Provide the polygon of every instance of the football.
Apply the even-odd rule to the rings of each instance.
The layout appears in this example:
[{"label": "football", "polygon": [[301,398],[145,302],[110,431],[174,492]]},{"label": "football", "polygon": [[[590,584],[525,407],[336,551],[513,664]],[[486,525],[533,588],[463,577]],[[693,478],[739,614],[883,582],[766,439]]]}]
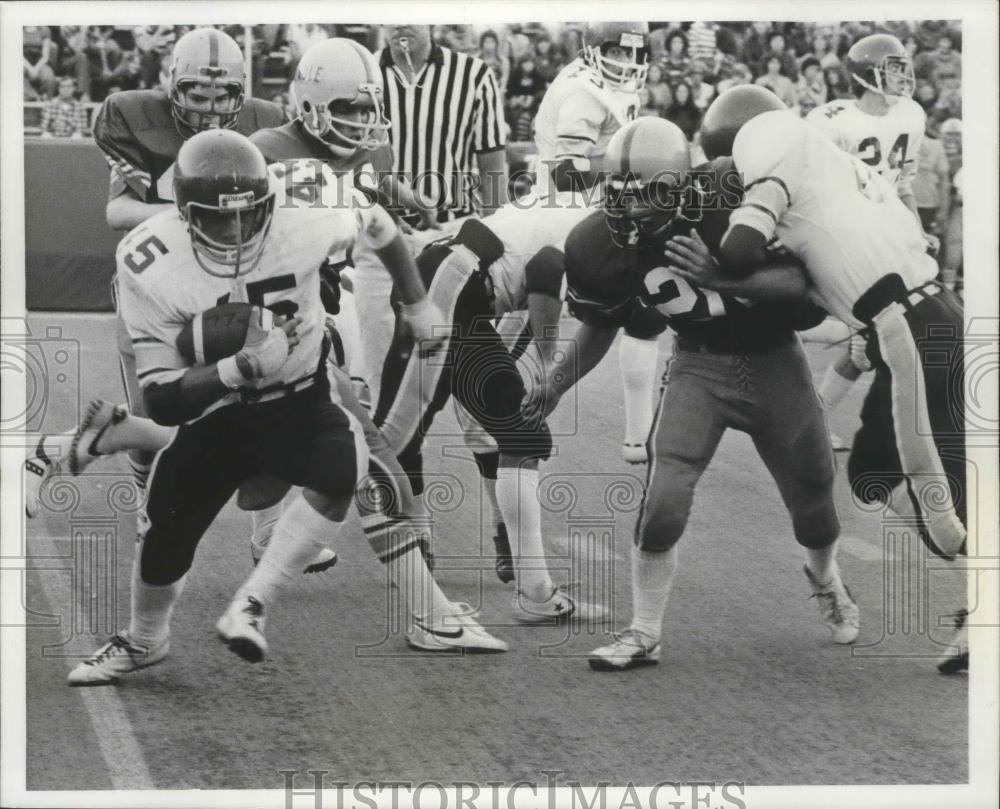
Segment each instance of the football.
[{"label": "football", "polygon": [[[210,364],[236,353],[243,347],[254,307],[250,303],[240,302],[230,302],[215,306],[199,314],[184,326],[176,340],[177,347],[182,356],[190,363],[196,365]],[[265,320],[272,314],[265,308],[263,313]],[[269,324],[265,322],[264,327],[268,328]]]}]

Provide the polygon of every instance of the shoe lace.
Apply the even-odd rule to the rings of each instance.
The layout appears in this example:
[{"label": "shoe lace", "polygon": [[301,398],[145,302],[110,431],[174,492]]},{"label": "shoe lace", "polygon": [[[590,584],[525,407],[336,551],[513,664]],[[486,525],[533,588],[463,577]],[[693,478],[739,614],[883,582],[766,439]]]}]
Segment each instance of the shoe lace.
[{"label": "shoe lace", "polygon": [[837,623],[841,623],[843,618],[838,600],[835,593],[830,589],[816,590],[810,597],[810,599],[818,599],[825,618]]},{"label": "shoe lace", "polygon": [[128,654],[132,654],[140,651],[135,647],[125,638],[119,634],[115,634],[109,641],[89,662],[95,665],[103,662],[119,651],[124,651]]},{"label": "shoe lace", "polygon": [[248,596],[246,605],[243,609],[251,618],[249,625],[255,629],[259,629],[260,620],[263,616],[263,604],[253,596]]},{"label": "shoe lace", "polygon": [[640,635],[635,629],[629,628],[619,632],[614,632],[613,637],[616,644],[628,646],[637,647],[645,651],[649,648]]}]

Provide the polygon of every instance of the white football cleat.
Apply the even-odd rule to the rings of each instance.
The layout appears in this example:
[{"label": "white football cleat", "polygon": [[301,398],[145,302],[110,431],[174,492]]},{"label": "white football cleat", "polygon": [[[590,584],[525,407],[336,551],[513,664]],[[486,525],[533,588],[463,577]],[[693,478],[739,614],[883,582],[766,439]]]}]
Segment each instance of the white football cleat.
[{"label": "white football cleat", "polygon": [[607,618],[607,610],[602,606],[580,601],[568,593],[568,586],[554,586],[550,597],[542,602],[534,601],[519,590],[515,593],[513,604],[513,612],[515,620],[523,624],[542,624],[567,621],[600,622]]},{"label": "white football cleat", "polygon": [[655,665],[659,663],[660,655],[660,643],[653,641],[631,627],[620,633],[615,633],[613,643],[596,649],[591,653],[588,663],[592,669],[602,671],[622,671],[643,666]]},{"label": "white football cleat", "polygon": [[261,662],[266,656],[268,648],[264,634],[265,620],[263,604],[253,596],[247,596],[234,600],[216,625],[218,636],[228,647],[233,652],[243,659],[253,663]]},{"label": "white football cleat", "polygon": [[152,647],[141,646],[130,639],[126,631],[122,631],[86,660],[73,669],[68,676],[67,681],[70,686],[103,686],[117,683],[121,676],[140,669],[155,665],[167,657],[170,648],[169,637]]},{"label": "white football cleat", "polygon": [[114,405],[106,401],[97,399],[90,403],[84,418],[73,437],[68,457],[68,470],[73,475],[79,475],[94,460],[101,455],[96,450],[97,443],[109,428],[125,419],[129,414],[127,408],[121,405]]},{"label": "white football cleat", "polygon": [[806,565],[804,570],[813,591],[811,598],[816,598],[823,623],[827,625],[833,636],[834,641],[839,644],[852,644],[858,636],[860,625],[860,611],[843,582],[838,571],[834,571],[833,578],[827,584],[821,585]]},{"label": "white football cleat", "polygon": [[472,617],[475,613],[468,604],[451,603],[452,611],[439,616],[433,621],[414,618],[410,627],[405,634],[406,643],[414,648],[427,651],[468,653],[491,652],[504,652],[509,649],[505,642],[491,635]]},{"label": "white football cleat", "polygon": [[[339,559],[336,553],[329,548],[325,547],[320,550],[309,564],[304,568],[303,573],[308,574],[322,572],[336,565]],[[266,549],[266,546],[262,546],[254,542],[251,542],[251,553],[253,564],[256,568]]]},{"label": "white football cleat", "polygon": [[954,634],[951,642],[946,650],[939,659],[937,666],[939,672],[948,675],[968,670],[969,664],[969,651],[967,627],[967,610],[962,609],[955,615],[954,624]]},{"label": "white football cleat", "polygon": [[623,443],[622,448],[622,457],[625,462],[631,464],[643,464],[648,463],[648,453],[645,444]]},{"label": "white football cleat", "polygon": [[61,473],[62,469],[61,461],[57,459],[51,459],[44,449],[44,444],[47,437],[42,435],[34,453],[25,460],[23,468],[25,501],[25,513],[28,518],[34,518],[41,509],[41,493],[51,478]]}]

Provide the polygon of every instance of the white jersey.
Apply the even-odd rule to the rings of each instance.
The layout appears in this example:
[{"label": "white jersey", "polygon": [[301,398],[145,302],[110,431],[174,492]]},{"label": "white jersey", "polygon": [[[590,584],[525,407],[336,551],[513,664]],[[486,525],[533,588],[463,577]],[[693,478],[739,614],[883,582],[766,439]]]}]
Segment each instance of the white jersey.
[{"label": "white jersey", "polygon": [[743,225],[756,229],[769,239],[776,236],[782,244],[805,263],[816,301],[834,316],[859,329],[863,324],[852,314],[853,303],[877,281],[889,273],[899,273],[908,289],[931,281],[937,274],[937,264],[926,252],[926,243],[917,219],[903,204],[888,181],[858,159],[838,149],[824,134],[788,110],[760,114],[742,127],[734,140],[733,159],[746,187],[744,203],[730,216],[730,226]]},{"label": "white jersey", "polygon": [[542,247],[551,246],[563,252],[566,239],[573,227],[596,208],[582,205],[572,193],[560,193],[544,199],[528,197],[502,207],[482,221],[503,243],[504,255],[489,266],[489,274],[494,287],[496,316],[527,308],[526,269],[528,263]]},{"label": "white jersey", "polygon": [[608,87],[596,73],[578,58],[562,69],[545,92],[535,119],[536,143],[538,154],[536,185],[540,196],[547,196],[551,183],[551,172],[555,164],[569,158],[588,159],[593,162],[603,156],[612,137],[625,123],[635,119],[639,106],[638,94]]},{"label": "white jersey", "polygon": [[[254,383],[261,388],[292,383],[311,377],[320,368],[325,316],[320,296],[320,268],[330,254],[349,249],[365,226],[365,215],[352,196],[345,198],[345,204],[314,207],[300,198],[284,195],[285,182],[271,172],[271,186],[277,195],[273,218],[260,260],[252,271],[237,278],[216,277],[204,271],[196,260],[187,227],[175,208],[155,215],[132,230],[119,244],[116,254],[121,313],[135,348],[139,384],[166,383],[182,375],[188,364],[176,349],[176,339],[183,327],[199,313],[224,302],[244,301],[294,313],[303,320],[298,330],[300,342],[278,371]],[[234,392],[210,407],[206,413],[239,400]]]},{"label": "white jersey", "polygon": [[885,115],[873,115],[860,111],[856,99],[839,99],[815,108],[806,116],[806,120],[820,129],[842,150],[857,157],[880,174],[895,186],[900,196],[912,194],[912,182],[917,170],[917,162],[924,134],[926,117],[921,105],[909,98],[901,98],[891,106]]}]

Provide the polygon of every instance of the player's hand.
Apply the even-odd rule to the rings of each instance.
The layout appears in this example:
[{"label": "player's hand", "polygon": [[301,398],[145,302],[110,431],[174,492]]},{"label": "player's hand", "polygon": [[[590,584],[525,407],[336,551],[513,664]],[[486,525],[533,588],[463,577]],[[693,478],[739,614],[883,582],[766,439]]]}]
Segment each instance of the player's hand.
[{"label": "player's hand", "polygon": [[717,262],[696,230],[692,229],[689,236],[675,236],[665,245],[664,254],[671,263],[672,268],[679,276],[701,288],[717,290],[723,290],[730,281],[721,272]]},{"label": "player's hand", "polygon": [[[436,306],[428,298],[424,297],[420,301],[410,304],[403,304],[400,309],[402,319],[420,353],[421,357],[429,356],[437,351],[444,345],[446,338],[443,328],[446,324],[445,317]],[[435,335],[435,326],[439,333]]]},{"label": "player's hand", "polygon": [[243,348],[236,354],[236,363],[242,375],[248,380],[265,377],[278,371],[299,341],[298,328],[302,321],[297,317],[283,318],[279,316],[276,321],[267,311],[260,307],[254,307]]},{"label": "player's hand", "polygon": [[927,250],[928,254],[935,258],[938,256],[940,249],[940,240],[938,236],[933,233],[925,232],[924,237],[927,244]]}]

